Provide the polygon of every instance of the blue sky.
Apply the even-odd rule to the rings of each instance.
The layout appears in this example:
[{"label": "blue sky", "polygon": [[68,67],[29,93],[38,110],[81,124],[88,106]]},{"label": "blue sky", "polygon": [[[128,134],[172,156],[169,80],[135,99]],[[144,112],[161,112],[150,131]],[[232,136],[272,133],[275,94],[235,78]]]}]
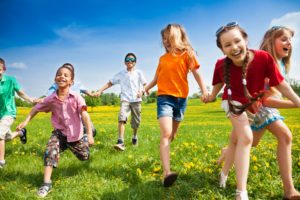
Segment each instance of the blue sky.
[{"label": "blue sky", "polygon": [[[268,28],[274,25],[285,25],[293,28],[296,32],[293,42],[294,47],[293,54],[291,77],[300,80],[300,0],[278,0],[226,1],[193,0],[177,1],[171,0],[134,1],[130,0],[124,1],[110,1],[94,0],[90,1],[66,0],[0,0],[0,17],[1,30],[0,35],[0,57],[5,59],[8,67],[7,74],[15,76],[25,90],[29,95],[38,97],[45,94],[48,88],[53,82],[56,69],[67,61],[75,65],[75,81],[80,81],[87,89],[94,90],[98,89],[103,85],[116,73],[125,68],[123,61],[126,53],[133,52],[138,56],[137,67],[144,71],[147,81],[152,81],[160,56],[165,52],[161,43],[160,30],[170,23],[178,23],[184,26],[194,48],[197,52],[202,74],[206,84],[210,86],[214,67],[216,60],[223,56],[220,50],[215,45],[215,31],[222,25],[232,21],[237,21],[249,34],[249,47],[254,49],[258,47],[264,33]],[[190,94],[198,91],[198,87],[190,74]],[[105,92],[119,92],[119,87],[115,86]]]}]

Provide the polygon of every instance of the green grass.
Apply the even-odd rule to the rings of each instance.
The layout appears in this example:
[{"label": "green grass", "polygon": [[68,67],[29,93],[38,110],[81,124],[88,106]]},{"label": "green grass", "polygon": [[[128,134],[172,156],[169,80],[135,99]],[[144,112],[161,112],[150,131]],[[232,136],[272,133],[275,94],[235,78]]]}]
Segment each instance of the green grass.
[{"label": "green grass", "polygon": [[[84,162],[80,161],[68,150],[61,154],[58,168],[54,169],[52,177],[53,190],[45,199],[156,199],[233,199],[235,190],[235,177],[233,169],[229,175],[228,186],[225,190],[218,187],[218,175],[221,168],[214,163],[220,154],[220,149],[228,143],[228,138],[231,128],[230,124],[220,106],[220,102],[205,105],[196,100],[190,100],[187,109],[184,120],[179,130],[178,136],[171,145],[171,168],[180,174],[178,180],[171,188],[163,188],[161,184],[161,170],[159,155],[159,127],[156,118],[156,104],[143,105],[142,122],[139,132],[139,147],[131,146],[131,131],[130,124],[126,125],[125,143],[127,149],[123,153],[112,149],[117,139],[117,123],[118,107],[102,107],[94,108],[90,115],[98,133],[96,137],[96,145],[91,148],[91,160]],[[13,142],[6,143],[6,167],[0,170],[0,199],[37,199],[36,192],[43,180],[43,155],[46,144],[52,131],[49,114],[40,113],[27,125],[28,135],[28,144],[22,145],[17,137]],[[251,152],[251,163],[248,182],[248,191],[251,199],[281,199],[283,194],[281,179],[278,170],[276,155],[277,142],[270,133],[266,133],[257,148],[253,148]],[[300,117],[299,110],[281,110],[282,114],[286,117],[285,121],[293,132],[293,176],[296,187],[300,190],[300,130],[299,121]],[[25,108],[18,108],[18,116],[13,128],[24,119],[30,109]]]}]

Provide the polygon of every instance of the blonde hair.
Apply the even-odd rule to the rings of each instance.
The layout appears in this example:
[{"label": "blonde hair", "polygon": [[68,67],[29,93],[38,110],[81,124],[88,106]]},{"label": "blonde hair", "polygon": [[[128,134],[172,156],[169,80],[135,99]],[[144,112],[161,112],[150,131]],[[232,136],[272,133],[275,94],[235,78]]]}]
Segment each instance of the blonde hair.
[{"label": "blonde hair", "polygon": [[178,24],[168,24],[165,28],[161,30],[161,33],[163,44],[167,53],[177,54],[179,52],[187,52],[188,56],[188,61],[189,67],[194,67],[195,64],[194,59],[194,51],[189,40],[186,32],[182,26]]},{"label": "blonde hair", "polygon": [[[274,26],[267,31],[264,36],[260,46],[260,49],[266,51],[271,54],[273,58],[277,60],[275,45],[275,40],[280,37],[284,34],[284,31],[286,31],[290,32],[292,37],[294,36],[294,31],[291,29],[286,27],[280,26]],[[290,69],[290,60],[292,52],[292,46],[287,57],[282,58],[282,60],[284,64],[286,72],[288,73]]]}]

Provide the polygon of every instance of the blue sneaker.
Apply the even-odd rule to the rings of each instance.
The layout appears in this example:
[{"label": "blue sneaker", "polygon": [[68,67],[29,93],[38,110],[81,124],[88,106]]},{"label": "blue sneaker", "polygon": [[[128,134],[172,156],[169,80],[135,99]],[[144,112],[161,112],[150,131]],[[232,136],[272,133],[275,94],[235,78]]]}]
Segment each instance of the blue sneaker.
[{"label": "blue sneaker", "polygon": [[24,128],[22,128],[21,131],[23,134],[20,138],[20,140],[22,144],[26,144],[27,140],[27,130]]}]

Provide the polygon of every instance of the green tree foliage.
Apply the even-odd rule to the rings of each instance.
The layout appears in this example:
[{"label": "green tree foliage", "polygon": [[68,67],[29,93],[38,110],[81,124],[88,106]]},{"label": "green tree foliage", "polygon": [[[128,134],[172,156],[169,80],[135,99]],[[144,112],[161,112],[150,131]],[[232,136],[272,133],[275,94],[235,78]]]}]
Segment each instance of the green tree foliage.
[{"label": "green tree foliage", "polygon": [[94,97],[84,96],[84,98],[86,102],[87,105],[92,107],[92,108],[96,106],[107,105],[118,105],[120,104],[120,100],[119,96],[114,93],[106,93],[104,94],[103,94],[99,97]]},{"label": "green tree foliage", "polygon": [[290,79],[289,83],[290,85],[298,96],[300,96],[300,82],[299,81],[294,79]]},{"label": "green tree foliage", "polygon": [[146,99],[146,103],[152,103],[156,102],[157,95],[157,91],[154,91],[150,93],[150,94]]},{"label": "green tree foliage", "polygon": [[15,102],[17,107],[32,107],[32,104],[25,101],[18,97],[15,97]]}]

